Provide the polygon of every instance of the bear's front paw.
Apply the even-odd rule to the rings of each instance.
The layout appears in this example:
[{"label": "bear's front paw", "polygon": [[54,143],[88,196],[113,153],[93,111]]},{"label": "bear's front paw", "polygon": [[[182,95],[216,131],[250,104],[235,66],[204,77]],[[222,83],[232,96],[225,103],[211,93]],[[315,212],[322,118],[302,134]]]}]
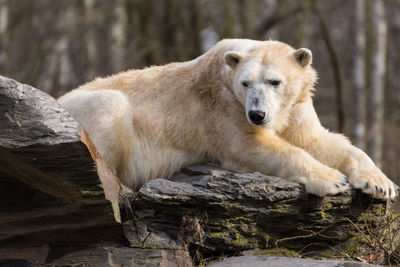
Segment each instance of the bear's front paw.
[{"label": "bear's front paw", "polygon": [[333,195],[349,190],[351,187],[349,179],[344,175],[338,171],[327,167],[309,176],[304,183],[306,188],[306,192],[320,196]]},{"label": "bear's front paw", "polygon": [[381,170],[374,166],[364,166],[364,167],[357,169],[352,170],[351,174],[349,175],[351,184],[356,188],[360,189],[364,192],[372,195],[377,198],[384,199],[394,199],[396,196],[396,191],[398,190],[398,186],[394,184],[391,180],[387,178]]}]

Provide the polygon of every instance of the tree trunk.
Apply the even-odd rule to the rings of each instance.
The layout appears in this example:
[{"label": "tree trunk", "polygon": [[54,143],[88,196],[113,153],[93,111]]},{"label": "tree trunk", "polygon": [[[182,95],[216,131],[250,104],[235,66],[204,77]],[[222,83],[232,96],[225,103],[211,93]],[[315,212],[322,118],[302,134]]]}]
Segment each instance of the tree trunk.
[{"label": "tree trunk", "polygon": [[54,43],[52,51],[50,52],[44,69],[38,83],[41,88],[46,92],[52,95],[59,95],[66,91],[71,89],[76,84],[72,84],[77,80],[74,71],[74,69],[69,51],[70,41],[70,34],[68,34],[69,29],[74,26],[77,19],[76,14],[70,5],[65,11],[63,17],[60,18],[60,29],[67,33],[62,34],[57,40],[52,40]]},{"label": "tree trunk", "polygon": [[114,22],[112,26],[111,33],[112,39],[111,54],[112,64],[112,68],[114,72],[118,72],[125,69],[125,60],[126,34],[127,16],[125,6],[125,0],[119,0],[113,5],[115,6],[114,11]]},{"label": "tree trunk", "polygon": [[87,31],[86,34],[86,46],[88,61],[88,69],[86,75],[86,79],[88,80],[92,80],[96,75],[96,68],[97,50],[95,33],[93,20],[94,14],[94,0],[85,0],[84,4],[85,8],[85,15]]},{"label": "tree trunk", "polygon": [[238,2],[239,10],[240,8],[239,19],[241,27],[241,36],[244,38],[249,38],[250,30],[249,32],[250,27],[250,23],[249,20],[251,19],[250,16],[249,12],[250,4],[251,4],[250,1],[243,0],[239,0]]},{"label": "tree trunk", "polygon": [[203,16],[201,12],[201,7],[198,1],[190,1],[189,6],[191,11],[190,12],[191,33],[192,37],[191,39],[192,43],[191,44],[192,48],[189,52],[189,58],[193,58],[196,57],[201,54],[202,50],[201,43],[201,38],[200,34],[202,25],[202,18]]},{"label": "tree trunk", "polygon": [[354,122],[352,131],[354,139],[354,144],[360,148],[365,150],[365,136],[366,128],[365,124],[366,112],[365,108],[366,106],[366,95],[365,91],[366,83],[365,72],[366,64],[365,60],[366,52],[366,33],[365,4],[365,0],[355,0],[355,27],[354,31],[355,39],[355,47],[353,71],[354,88],[353,92],[354,104]]},{"label": "tree trunk", "polygon": [[339,132],[344,132],[345,118],[344,114],[345,114],[344,108],[343,97],[344,82],[342,70],[342,66],[341,66],[337,49],[334,44],[332,40],[331,35],[329,31],[328,25],[325,18],[326,16],[320,9],[316,3],[315,8],[319,19],[322,36],[327,48],[332,65],[333,72],[334,76],[336,96],[336,108],[337,124],[337,128]]},{"label": "tree trunk", "polygon": [[162,11],[160,15],[163,22],[163,27],[159,28],[160,38],[161,36],[160,43],[160,47],[163,52],[163,63],[167,63],[175,60],[176,56],[180,54],[180,51],[176,51],[177,38],[177,34],[179,26],[177,17],[180,15],[179,12],[178,1],[174,0],[163,1]]},{"label": "tree trunk", "polygon": [[306,31],[307,25],[309,20],[312,3],[312,0],[304,0],[302,4],[302,17],[299,23],[298,29],[296,33],[295,44],[296,47],[302,47],[303,45],[304,36]]},{"label": "tree trunk", "polygon": [[9,11],[8,7],[7,2],[6,0],[0,0],[0,70],[3,70],[4,66],[3,65],[5,61],[6,54],[7,40],[8,39],[6,34],[7,32],[8,25]]},{"label": "tree trunk", "polygon": [[372,6],[372,18],[374,29],[376,43],[375,44],[375,52],[373,53],[372,72],[371,101],[371,138],[369,150],[371,157],[379,167],[382,165],[383,130],[384,120],[384,91],[385,83],[386,61],[387,26],[386,22],[384,0],[374,0]]},{"label": "tree trunk", "polygon": [[224,12],[223,17],[224,15],[224,21],[223,34],[222,34],[224,38],[234,38],[235,36],[235,31],[234,4],[235,4],[233,1],[225,0],[222,3]]}]

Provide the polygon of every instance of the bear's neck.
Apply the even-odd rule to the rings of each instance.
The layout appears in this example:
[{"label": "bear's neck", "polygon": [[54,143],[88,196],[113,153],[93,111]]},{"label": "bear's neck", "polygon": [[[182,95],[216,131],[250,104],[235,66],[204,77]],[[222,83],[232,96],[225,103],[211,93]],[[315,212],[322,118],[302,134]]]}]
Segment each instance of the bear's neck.
[{"label": "bear's neck", "polygon": [[205,101],[209,104],[215,103],[219,97],[220,97],[224,87],[230,86],[226,84],[227,79],[224,75],[225,71],[225,66],[221,54],[215,55],[214,51],[210,51],[198,58],[196,64],[192,66],[193,68],[193,80],[194,82],[192,88],[196,94],[200,96],[201,100]]}]

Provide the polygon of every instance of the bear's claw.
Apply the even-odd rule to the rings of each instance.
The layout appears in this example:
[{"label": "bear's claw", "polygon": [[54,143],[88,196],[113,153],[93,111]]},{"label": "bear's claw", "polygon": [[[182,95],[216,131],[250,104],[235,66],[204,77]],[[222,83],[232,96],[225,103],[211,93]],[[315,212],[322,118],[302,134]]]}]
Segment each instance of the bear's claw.
[{"label": "bear's claw", "polygon": [[364,193],[371,194],[375,197],[379,198],[380,199],[394,199],[396,196],[396,189],[395,191],[396,185],[394,185],[394,184],[387,187],[383,186],[377,185],[370,181],[366,181],[363,186],[355,186],[356,188],[361,189]]},{"label": "bear's claw", "polygon": [[343,186],[350,186],[350,180],[344,175],[343,174],[343,178],[344,182],[343,180],[340,184]]}]

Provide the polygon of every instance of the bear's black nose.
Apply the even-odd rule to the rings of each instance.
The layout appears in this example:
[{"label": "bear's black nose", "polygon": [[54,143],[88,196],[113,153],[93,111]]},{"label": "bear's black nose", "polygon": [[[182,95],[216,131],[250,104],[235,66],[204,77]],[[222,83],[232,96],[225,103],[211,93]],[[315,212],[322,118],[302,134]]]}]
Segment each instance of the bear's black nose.
[{"label": "bear's black nose", "polygon": [[256,111],[251,110],[248,114],[249,118],[253,124],[259,125],[263,124],[265,117],[265,112],[258,110],[254,110]]}]

